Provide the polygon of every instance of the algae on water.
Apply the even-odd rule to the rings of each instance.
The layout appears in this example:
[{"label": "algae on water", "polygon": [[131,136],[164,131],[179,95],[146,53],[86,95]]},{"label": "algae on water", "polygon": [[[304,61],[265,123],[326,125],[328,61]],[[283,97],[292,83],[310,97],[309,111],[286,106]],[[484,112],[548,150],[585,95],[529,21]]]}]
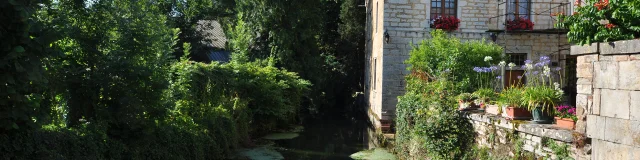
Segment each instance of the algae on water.
[{"label": "algae on water", "polygon": [[367,150],[358,152],[351,155],[350,154],[350,158],[351,158],[359,160],[395,160],[397,159],[395,155],[391,153],[387,150],[383,148],[376,148],[372,150]]},{"label": "algae on water", "polygon": [[263,138],[263,139],[272,140],[277,140],[292,139],[297,137],[300,135],[297,133],[273,133],[275,134],[270,134],[264,137]]},{"label": "algae on water", "polygon": [[244,149],[240,151],[240,154],[245,157],[251,160],[280,160],[284,159],[283,155],[268,146],[263,146],[259,147],[250,149]]}]

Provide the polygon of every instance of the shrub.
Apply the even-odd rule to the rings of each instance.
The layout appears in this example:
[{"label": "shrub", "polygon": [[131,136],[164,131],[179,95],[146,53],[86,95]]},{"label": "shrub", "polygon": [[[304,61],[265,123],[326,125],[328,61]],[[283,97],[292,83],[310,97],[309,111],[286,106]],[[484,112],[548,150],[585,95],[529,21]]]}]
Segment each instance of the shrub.
[{"label": "shrub", "polygon": [[571,15],[560,15],[558,19],[559,23],[557,24],[559,28],[570,29],[566,36],[570,42],[580,44],[587,44],[595,42],[607,42],[619,40],[626,40],[640,37],[640,1],[634,0],[584,0],[584,7],[581,1],[576,1],[575,5],[577,5],[576,11]]},{"label": "shrub", "polygon": [[473,66],[485,66],[488,62],[483,61],[486,56],[495,57],[488,63],[493,62],[495,64],[501,60],[502,48],[495,44],[484,41],[470,41],[462,43],[459,39],[449,36],[441,30],[436,30],[431,33],[431,39],[424,40],[410,51],[410,58],[404,63],[409,64],[408,70],[427,81],[435,80],[437,76],[441,75],[446,71],[452,81],[456,82],[456,87],[460,90],[468,92],[472,92],[475,88],[479,88],[479,84],[472,83],[470,79],[476,79],[477,75],[473,70]]}]

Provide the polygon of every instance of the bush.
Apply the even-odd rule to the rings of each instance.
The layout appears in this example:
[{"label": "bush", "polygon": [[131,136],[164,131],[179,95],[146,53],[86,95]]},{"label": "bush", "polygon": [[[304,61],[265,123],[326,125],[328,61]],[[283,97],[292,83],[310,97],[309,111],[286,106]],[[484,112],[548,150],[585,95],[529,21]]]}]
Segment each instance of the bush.
[{"label": "bush", "polygon": [[[462,42],[457,38],[449,36],[442,30],[436,30],[431,33],[432,38],[427,40],[422,41],[419,45],[414,47],[410,52],[410,57],[405,63],[409,64],[408,70],[421,75],[422,79],[427,80],[435,80],[437,76],[447,72],[452,81],[456,82],[456,87],[460,90],[467,92],[473,92],[473,89],[480,87],[470,80],[477,78],[477,73],[473,71],[474,66],[484,66],[488,63],[495,64],[501,60],[502,48],[495,44],[482,41],[474,41]],[[483,61],[486,56],[495,57],[489,62]]]},{"label": "bush", "polygon": [[558,27],[568,29],[567,37],[570,42],[580,44],[587,44],[595,42],[607,42],[619,40],[625,40],[639,38],[640,36],[640,1],[634,0],[584,0],[585,5],[583,7],[580,1],[576,1],[577,8],[573,15],[560,15],[558,19]]}]

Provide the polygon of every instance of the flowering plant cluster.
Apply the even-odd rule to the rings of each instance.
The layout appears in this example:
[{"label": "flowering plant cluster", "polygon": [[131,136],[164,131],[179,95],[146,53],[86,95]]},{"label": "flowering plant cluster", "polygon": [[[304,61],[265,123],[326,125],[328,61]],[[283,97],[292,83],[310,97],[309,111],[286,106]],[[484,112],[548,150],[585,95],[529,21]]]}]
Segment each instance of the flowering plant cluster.
[{"label": "flowering plant cluster", "polygon": [[[476,81],[478,82],[481,89],[487,88],[498,89],[500,86],[502,78],[501,73],[505,63],[506,62],[502,61],[497,65],[493,65],[492,66],[491,61],[493,61],[493,57],[489,56],[484,56],[484,62],[490,67],[487,67],[477,66],[473,68],[473,71],[477,72],[478,74]],[[502,68],[499,67],[501,66]]]},{"label": "flowering plant cluster", "polygon": [[[550,57],[546,56],[541,56],[539,61],[535,62],[531,60],[526,60],[524,65],[522,67],[525,71],[525,76],[528,80],[525,88],[524,89],[522,100],[523,100],[523,105],[527,107],[530,111],[540,106],[543,111],[547,110],[549,113],[553,113],[553,109],[551,107],[560,102],[563,98],[564,92],[560,87],[562,83],[562,78],[560,72],[561,68],[559,67],[553,68],[549,67],[551,62]],[[556,78],[559,79],[560,83],[554,81]]]},{"label": "flowering plant cluster", "polygon": [[447,31],[453,31],[458,29],[460,21],[461,20],[453,16],[451,16],[441,17],[441,16],[437,18],[432,20],[431,23],[431,28],[441,29]]},{"label": "flowering plant cluster", "polygon": [[569,118],[573,120],[573,121],[577,121],[576,110],[576,108],[571,106],[565,105],[559,105],[561,106],[556,106],[556,116],[562,118]]},{"label": "flowering plant cluster", "polygon": [[506,21],[506,29],[507,31],[518,30],[532,30],[534,25],[532,21],[529,19],[522,17],[516,17],[516,18],[512,20],[510,19]]},{"label": "flowering plant cluster", "polygon": [[575,4],[577,7],[572,15],[559,15],[558,18],[557,28],[569,29],[567,36],[570,42],[581,44],[587,44],[595,42],[607,42],[619,40],[624,40],[640,38],[640,6],[640,1],[636,0],[583,0],[576,0]]}]

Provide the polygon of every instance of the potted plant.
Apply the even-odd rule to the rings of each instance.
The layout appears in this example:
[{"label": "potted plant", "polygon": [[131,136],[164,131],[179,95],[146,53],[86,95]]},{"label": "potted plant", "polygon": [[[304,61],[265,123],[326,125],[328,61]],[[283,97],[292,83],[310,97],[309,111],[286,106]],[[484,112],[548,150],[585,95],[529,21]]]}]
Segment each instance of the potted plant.
[{"label": "potted plant", "polygon": [[459,103],[459,107],[458,110],[470,110],[475,108],[475,105],[474,100],[477,98],[470,93],[462,93],[457,96],[457,99]]},{"label": "potted plant", "polygon": [[556,126],[562,128],[564,128],[572,130],[575,128],[575,123],[577,120],[576,112],[576,108],[571,106],[565,105],[560,105],[555,108],[556,110],[555,114]]},{"label": "potted plant", "polygon": [[[555,104],[561,102],[564,93],[560,88],[560,84],[553,81],[551,69],[548,65],[550,64],[550,58],[546,56],[541,56],[539,62],[533,64],[533,61],[529,60],[525,61],[525,75],[529,81],[524,89],[522,99],[523,104],[528,110],[532,112],[534,123],[545,124],[549,124],[553,122],[554,108]],[[559,72],[560,68],[553,69]]]},{"label": "potted plant", "polygon": [[498,101],[497,101],[499,105],[504,106],[504,108],[503,112],[505,112],[508,119],[527,120],[532,118],[531,113],[524,108],[521,107],[522,99],[523,89],[518,87],[511,87],[504,90],[499,94]]},{"label": "potted plant", "polygon": [[430,28],[441,29],[447,31],[453,31],[458,29],[460,21],[459,19],[453,16],[448,16],[444,17],[440,16],[436,18],[431,20]]},{"label": "potted plant", "polygon": [[512,20],[510,19],[506,21],[506,29],[507,31],[520,30],[532,30],[534,25],[533,23],[530,19],[523,17],[516,17],[516,18]]},{"label": "potted plant", "polygon": [[485,110],[485,109],[488,105],[490,102],[495,100],[496,94],[493,89],[489,88],[484,88],[476,91],[472,94],[477,98],[474,102],[481,110]]}]

